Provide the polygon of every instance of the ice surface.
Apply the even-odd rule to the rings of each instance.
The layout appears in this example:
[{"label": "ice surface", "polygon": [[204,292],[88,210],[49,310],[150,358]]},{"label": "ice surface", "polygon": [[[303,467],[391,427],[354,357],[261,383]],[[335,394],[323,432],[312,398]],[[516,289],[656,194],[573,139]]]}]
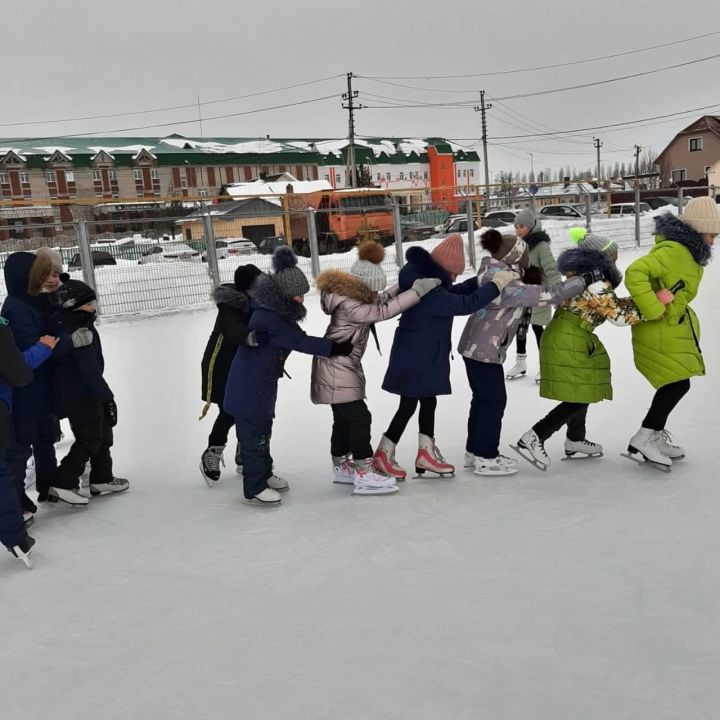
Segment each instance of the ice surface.
[{"label": "ice surface", "polygon": [[[588,437],[605,445],[605,459],[561,463],[562,436],[547,443],[554,463],[546,474],[523,465],[518,476],[487,480],[460,470],[453,480],[408,480],[394,497],[352,497],[348,487],[331,485],[329,462],[330,408],[309,404],[310,358],[293,354],[287,368],[293,380],[282,379],[272,444],[277,470],[293,485],[279,509],[264,510],[241,505],[240,481],[232,471],[232,447],[226,451],[228,467],[219,486],[208,490],[197,467],[215,413],[199,424],[200,358],[215,316],[211,311],[101,325],[110,382],[117,395],[120,417],[114,454],[118,474],[131,479],[132,489],[122,496],[96,499],[84,511],[42,506],[32,533],[38,541],[33,572],[0,552],[0,718],[11,720],[179,720],[184,719],[301,720],[685,720],[716,717],[720,701],[720,578],[718,567],[720,487],[715,468],[720,317],[717,264],[709,266],[697,301],[709,378],[694,379],[692,390],[674,413],[670,427],[690,456],[667,475],[640,467],[618,456],[648,407],[653,390],[632,366],[629,329],[603,327],[599,332],[613,359],[615,400],[591,407]],[[452,366],[453,396],[439,399],[436,439],[447,458],[461,466],[469,392],[462,362],[456,353]],[[383,356],[369,345],[365,363],[376,442],[397,406],[380,388],[396,322],[378,325]],[[509,443],[551,407],[529,379],[511,382],[502,440]],[[310,294],[307,331],[323,332],[326,322],[316,295]],[[399,460],[409,469],[415,456],[415,420],[399,446]],[[529,376],[536,370],[537,349],[529,337]],[[465,321],[456,319],[454,333],[456,343]]]}]

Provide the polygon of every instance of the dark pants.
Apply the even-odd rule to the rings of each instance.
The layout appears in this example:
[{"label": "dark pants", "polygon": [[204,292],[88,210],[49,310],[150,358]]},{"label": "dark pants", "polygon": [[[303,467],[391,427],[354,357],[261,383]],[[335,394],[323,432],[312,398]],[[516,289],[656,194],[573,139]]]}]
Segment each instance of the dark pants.
[{"label": "dark pants", "polygon": [[645,418],[642,423],[642,427],[658,431],[664,429],[669,415],[679,402],[690,389],[690,381],[687,379],[663,386],[657,390],[654,397],[650,408]]},{"label": "dark pants", "polygon": [[208,439],[208,446],[226,446],[229,432],[235,423],[235,419],[221,408],[215,421]]},{"label": "dark pants", "polygon": [[562,402],[554,408],[541,420],[532,427],[542,442],[560,429],[563,425],[567,425],[567,439],[573,441],[580,441],[585,439],[586,433],[586,417],[589,405],[581,403]]},{"label": "dark pants", "polygon": [[419,432],[429,437],[434,438],[435,411],[437,406],[437,397],[412,398],[401,395],[400,405],[385,434],[388,439],[397,444],[402,436],[419,403],[420,407],[419,416]]},{"label": "dark pants", "polygon": [[26,539],[27,535],[23,521],[21,505],[17,493],[14,478],[6,463],[6,450],[0,448],[0,542],[8,548],[14,547]]},{"label": "dark pants", "polygon": [[105,417],[103,407],[97,403],[83,408],[81,413],[69,412],[68,419],[75,439],[70,449],[59,465],[57,476],[54,486],[65,489],[77,489],[87,463],[91,464],[90,484],[100,484],[109,482],[113,479],[111,449],[113,442],[113,430]]},{"label": "dark pants", "polygon": [[[523,333],[518,332],[516,340],[516,346],[518,354],[526,354],[527,346],[527,327]],[[544,331],[544,327],[540,325],[532,324],[531,327],[536,337],[538,349],[540,345],[540,340]]]},{"label": "dark pants", "polygon": [[466,451],[476,456],[490,459],[498,457],[502,423],[507,401],[503,366],[499,364],[479,362],[464,358],[468,378],[472,393],[472,397],[467,427]]},{"label": "dark pants", "polygon": [[6,460],[9,471],[13,477],[17,493],[21,500],[25,497],[25,478],[28,460],[34,454],[35,466],[36,490],[41,498],[46,497],[48,488],[55,482],[57,471],[57,464],[54,447],[57,437],[57,420],[49,414],[40,418],[33,419],[13,417],[14,440],[7,452]]},{"label": "dark pants", "polygon": [[238,442],[240,446],[243,469],[244,496],[250,499],[267,488],[267,480],[273,475],[273,460],[270,453],[270,442],[273,422],[272,418],[261,420],[254,420],[243,418],[235,418],[235,425]]},{"label": "dark pants", "polygon": [[351,453],[355,460],[361,460],[371,458],[373,454],[371,442],[371,428],[372,416],[364,400],[359,400],[351,402],[331,405],[333,413],[333,426],[331,440],[331,454],[338,457]]}]

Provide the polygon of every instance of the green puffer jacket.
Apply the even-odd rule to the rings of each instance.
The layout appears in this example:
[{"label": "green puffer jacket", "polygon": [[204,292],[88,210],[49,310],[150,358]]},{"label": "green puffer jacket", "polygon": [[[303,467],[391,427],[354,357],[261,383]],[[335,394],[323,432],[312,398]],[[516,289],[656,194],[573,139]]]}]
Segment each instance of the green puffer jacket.
[{"label": "green puffer jacket", "polygon": [[[656,218],[656,243],[650,253],[632,263],[626,271],[626,286],[647,321],[633,328],[632,337],[635,366],[656,389],[668,384],[706,374],[700,347],[700,327],[697,317],[689,304],[697,294],[705,265],[710,258],[710,247],[703,242],[702,237],[689,226],[676,217],[669,214]],[[655,292],[664,288],[671,288],[682,279],[685,287],[678,291],[670,305],[664,306],[656,297]]]}]

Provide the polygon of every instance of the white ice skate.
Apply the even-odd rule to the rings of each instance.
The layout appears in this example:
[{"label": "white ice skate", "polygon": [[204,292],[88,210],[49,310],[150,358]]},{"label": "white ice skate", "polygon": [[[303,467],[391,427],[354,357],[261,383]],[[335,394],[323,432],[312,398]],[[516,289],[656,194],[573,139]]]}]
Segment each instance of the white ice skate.
[{"label": "white ice skate", "polygon": [[631,439],[626,453],[621,453],[621,455],[639,464],[644,464],[665,472],[670,472],[672,467],[672,459],[663,454],[658,445],[659,436],[657,432],[648,428],[641,427]]},{"label": "white ice skate", "polygon": [[23,511],[23,522],[26,528],[31,527],[34,523],[34,514],[29,511]]},{"label": "white ice skate", "polygon": [[566,438],[564,446],[566,457],[561,459],[563,460],[598,458],[603,456],[603,449],[602,445],[584,439],[579,441],[572,441]]},{"label": "white ice skate", "polygon": [[354,472],[354,487],[353,494],[362,495],[372,495],[396,493],[398,489],[395,478],[378,473],[373,470],[372,461],[366,460],[357,462]]},{"label": "white ice skate", "polygon": [[51,503],[55,503],[61,501],[72,506],[87,506],[89,501],[87,497],[80,494],[75,490],[54,487],[50,486],[48,490],[48,495],[47,500]]},{"label": "white ice skate", "polygon": [[526,375],[527,369],[527,355],[518,353],[516,357],[516,362],[506,373],[506,379],[513,380],[520,378]]},{"label": "white ice skate", "polygon": [[672,439],[670,433],[663,429],[663,430],[656,431],[656,436],[655,441],[658,448],[662,454],[674,461],[684,459],[685,457],[685,450],[680,446],[671,444]]},{"label": "white ice skate", "polygon": [[475,455],[466,451],[464,455],[464,461],[463,466],[465,469],[469,469],[474,468],[475,464]]},{"label": "white ice skate", "polygon": [[9,552],[16,558],[25,564],[28,569],[32,569],[34,566],[34,561],[31,550],[35,543],[34,537],[27,536],[27,540],[9,549]]},{"label": "white ice skate", "polygon": [[447,478],[454,477],[455,467],[451,464],[446,462],[439,449],[435,444],[434,439],[420,432],[418,450],[415,461],[416,477],[422,476],[426,471],[433,473],[436,477]]},{"label": "white ice skate", "polygon": [[269,478],[267,479],[267,483],[268,487],[279,492],[284,492],[290,489],[289,483],[286,479],[279,477],[274,474]]},{"label": "white ice skate", "polygon": [[346,484],[350,485],[354,484],[354,473],[355,469],[350,458],[350,454],[345,456],[341,456],[333,457],[333,483],[340,484]]},{"label": "white ice skate", "polygon": [[541,471],[546,471],[551,464],[551,460],[545,450],[544,445],[534,430],[531,429],[522,435],[516,445],[509,445],[515,452],[537,469]]},{"label": "white ice skate", "polygon": [[90,483],[89,487],[90,495],[94,497],[103,494],[119,493],[128,490],[130,486],[127,479],[113,477],[111,480],[105,483]]},{"label": "white ice skate", "polygon": [[518,470],[516,461],[503,455],[499,455],[494,458],[484,458],[477,456],[474,459],[474,474],[485,476],[500,476],[517,474]]},{"label": "white ice skate", "polygon": [[226,446],[210,446],[204,451],[201,457],[200,468],[202,474],[208,487],[213,487],[216,482],[220,479],[221,473],[221,467],[225,466],[223,454]]},{"label": "white ice skate", "polygon": [[268,487],[253,497],[251,498],[243,498],[242,502],[245,504],[261,507],[278,507],[281,503],[282,499],[279,493],[275,490]]},{"label": "white ice skate", "polygon": [[373,457],[373,462],[375,471],[393,478],[399,481],[404,481],[407,475],[406,471],[398,464],[395,458],[395,454],[396,444],[383,435],[380,443]]}]

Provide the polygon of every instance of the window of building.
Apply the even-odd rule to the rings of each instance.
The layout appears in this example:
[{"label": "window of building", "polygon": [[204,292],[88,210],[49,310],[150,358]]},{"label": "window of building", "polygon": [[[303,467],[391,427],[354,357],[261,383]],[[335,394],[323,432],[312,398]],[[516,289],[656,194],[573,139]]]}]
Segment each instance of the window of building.
[{"label": "window of building", "polygon": [[47,183],[54,183],[55,181],[55,173],[52,171],[46,171],[45,174],[45,178]]},{"label": "window of building", "polygon": [[382,177],[381,173],[377,173],[377,181],[381,181]]},{"label": "window of building", "polygon": [[423,175],[423,179],[426,180],[428,179],[428,172],[426,171],[424,171]]},{"label": "window of building", "polygon": [[19,175],[20,182],[23,184],[29,184],[30,180],[29,179],[29,174],[25,172],[20,172]]},{"label": "window of building", "polygon": [[680,170],[672,170],[672,182],[675,183],[685,181],[687,172],[685,169]]},{"label": "window of building", "polygon": [[329,182],[329,175],[327,174],[324,175],[324,180],[327,182]]},{"label": "window of building", "polygon": [[388,172],[386,174],[386,178],[389,182],[391,179],[391,174],[392,173]]},{"label": "window of building", "polygon": [[706,164],[704,171],[705,175],[707,175],[710,171],[712,167],[713,166],[707,165]]},{"label": "window of building", "polygon": [[703,137],[698,137],[696,138],[689,138],[689,151],[692,152],[701,151],[703,148]]},{"label": "window of building", "polygon": [[159,178],[159,172],[157,168],[151,168],[150,173],[151,179],[154,180],[158,180]]},{"label": "window of building", "polygon": [[134,180],[137,181],[142,181],[142,173],[141,169],[137,168],[136,167],[133,171]]},{"label": "window of building", "polygon": [[108,170],[108,177],[110,181],[117,181],[117,171],[113,169],[109,169],[111,170]]},{"label": "window of building", "polygon": [[399,172],[399,180],[404,180],[404,172]]},{"label": "window of building", "polygon": [[187,181],[185,178],[181,178],[180,183],[181,190],[182,189],[187,189]]},{"label": "window of building", "polygon": [[9,177],[7,173],[3,172],[1,173],[0,174],[0,184],[8,184],[9,182]]},{"label": "window of building", "polygon": [[470,177],[474,177],[474,169],[470,169],[469,172]]},{"label": "window of building", "polygon": [[93,170],[92,176],[94,182],[101,182],[102,180],[102,175],[100,170]]},{"label": "window of building", "polygon": [[73,171],[65,171],[65,177],[67,182],[75,182],[74,173]]},{"label": "window of building", "polygon": [[208,195],[208,191],[206,188],[203,188],[199,189],[199,196],[202,197],[207,197]]},{"label": "window of building", "polygon": [[342,184],[342,177],[341,173],[337,173],[336,178],[336,183],[339,184],[337,185]]}]

